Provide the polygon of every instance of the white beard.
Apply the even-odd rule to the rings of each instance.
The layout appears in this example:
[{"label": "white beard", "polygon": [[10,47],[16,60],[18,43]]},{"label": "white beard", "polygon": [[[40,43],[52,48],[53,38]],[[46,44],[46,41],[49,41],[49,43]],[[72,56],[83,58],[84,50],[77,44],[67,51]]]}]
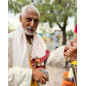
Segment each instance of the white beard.
[{"label": "white beard", "polygon": [[24,33],[27,35],[34,35],[35,34],[35,30],[33,33],[29,32],[26,30],[24,30]]},{"label": "white beard", "polygon": [[[24,33],[28,35],[34,35],[36,31],[36,29],[29,26],[27,26],[25,30],[24,28]],[[35,31],[33,32],[29,31],[31,30],[26,30],[29,29],[27,28],[32,29]]]}]

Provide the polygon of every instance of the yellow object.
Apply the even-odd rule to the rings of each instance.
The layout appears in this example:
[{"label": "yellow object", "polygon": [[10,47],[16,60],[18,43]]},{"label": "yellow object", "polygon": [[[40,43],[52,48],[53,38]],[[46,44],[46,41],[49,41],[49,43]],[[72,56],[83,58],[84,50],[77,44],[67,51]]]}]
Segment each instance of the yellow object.
[{"label": "yellow object", "polygon": [[[70,78],[74,77],[73,73],[73,69],[71,67],[68,74],[69,79]],[[73,61],[70,63],[73,65],[74,69],[76,68],[77,64],[77,60]]]},{"label": "yellow object", "polygon": [[72,61],[71,64],[76,65],[77,65],[77,61]]},{"label": "yellow object", "polygon": [[[37,82],[32,80],[31,81],[31,85],[29,86],[37,86]],[[29,60],[31,69],[33,69],[30,58],[30,55],[28,55]]]}]

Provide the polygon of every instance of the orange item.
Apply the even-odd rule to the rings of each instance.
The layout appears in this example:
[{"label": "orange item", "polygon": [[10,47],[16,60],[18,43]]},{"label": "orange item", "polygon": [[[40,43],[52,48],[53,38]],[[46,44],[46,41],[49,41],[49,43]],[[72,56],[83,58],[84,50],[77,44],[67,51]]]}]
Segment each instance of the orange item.
[{"label": "orange item", "polygon": [[[70,81],[68,81],[64,79],[63,80],[62,85],[60,86],[75,86],[75,83]],[[68,73],[70,72],[66,71],[68,72],[64,72],[63,76],[64,76],[68,77]]]},{"label": "orange item", "polygon": [[[37,86],[37,82],[32,80],[31,81],[31,85],[29,86]],[[33,69],[30,58],[29,53],[28,56],[30,64],[31,69]]]}]

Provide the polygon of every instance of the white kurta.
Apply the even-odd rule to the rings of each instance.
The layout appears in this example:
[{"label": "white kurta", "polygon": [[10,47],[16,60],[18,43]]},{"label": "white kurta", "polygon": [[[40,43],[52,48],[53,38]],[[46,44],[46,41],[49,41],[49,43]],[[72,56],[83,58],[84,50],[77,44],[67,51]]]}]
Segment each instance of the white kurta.
[{"label": "white kurta", "polygon": [[[31,70],[28,58],[23,59],[25,60],[24,66],[20,67],[16,66],[18,67],[13,66],[12,63],[12,51],[14,38],[15,32],[11,32],[10,34],[9,32],[8,39],[8,86],[30,86],[32,77],[32,68]],[[46,66],[47,65],[51,64],[49,65],[55,65],[61,63],[63,63],[65,60],[63,54],[64,56],[63,52],[64,54],[64,46],[58,48],[54,51],[50,52],[50,54],[46,62]]]}]

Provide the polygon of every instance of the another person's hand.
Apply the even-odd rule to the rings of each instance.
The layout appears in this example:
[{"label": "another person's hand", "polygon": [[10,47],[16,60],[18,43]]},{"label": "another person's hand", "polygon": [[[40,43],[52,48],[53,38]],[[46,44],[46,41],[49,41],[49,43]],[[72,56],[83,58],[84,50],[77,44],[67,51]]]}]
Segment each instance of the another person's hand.
[{"label": "another person's hand", "polygon": [[39,70],[44,68],[35,68],[37,69],[33,69],[32,72],[32,79],[38,82],[38,81],[42,84],[46,84],[46,81],[48,81],[48,77]]}]

